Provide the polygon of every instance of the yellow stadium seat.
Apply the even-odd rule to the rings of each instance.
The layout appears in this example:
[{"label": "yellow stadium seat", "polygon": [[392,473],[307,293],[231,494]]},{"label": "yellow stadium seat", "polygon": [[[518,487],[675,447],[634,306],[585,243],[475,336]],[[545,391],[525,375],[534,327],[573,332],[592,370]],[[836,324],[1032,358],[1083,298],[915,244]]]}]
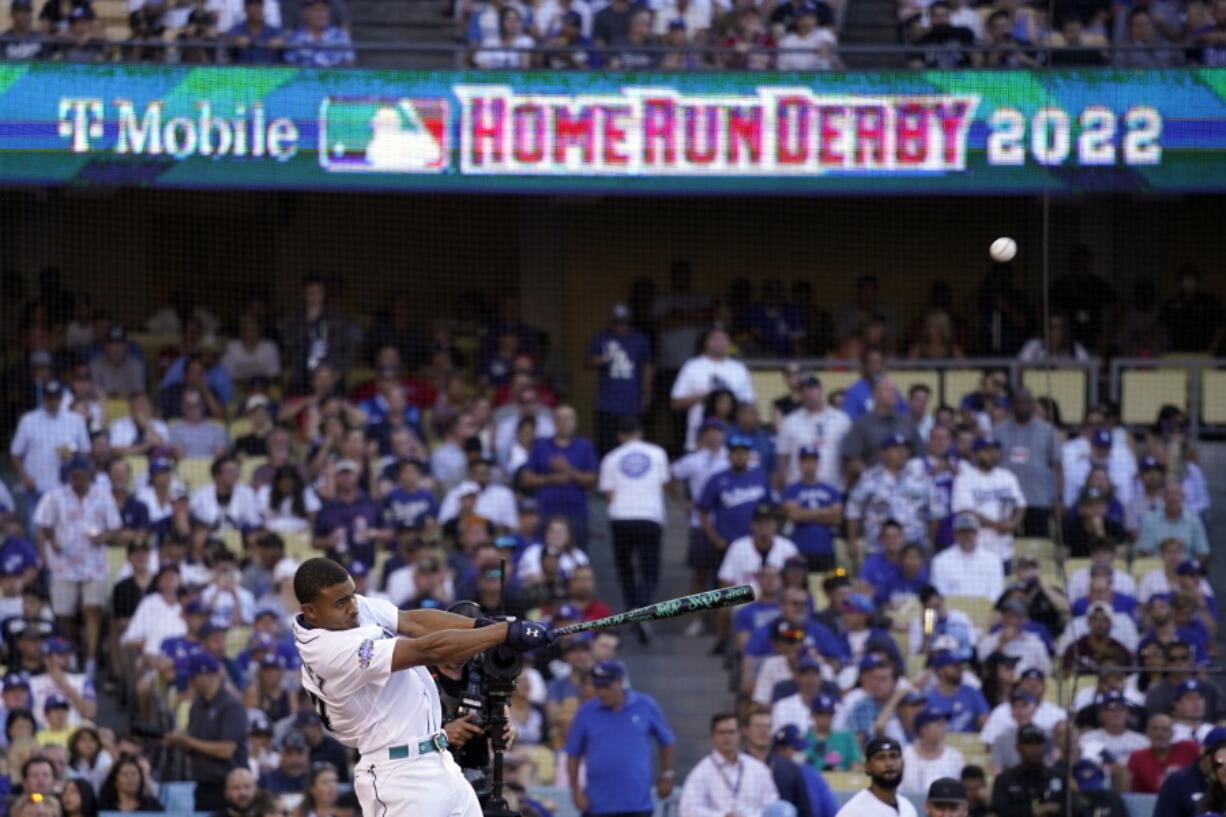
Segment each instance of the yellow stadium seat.
[{"label": "yellow stadium seat", "polygon": [[1014,558],[1031,557],[1036,559],[1042,565],[1053,560],[1055,554],[1054,543],[1051,539],[1041,538],[1020,538],[1014,540],[1013,547]]},{"label": "yellow stadium seat", "polygon": [[1060,684],[1054,680],[1048,680],[1044,688],[1044,700],[1054,705],[1059,706],[1063,703],[1060,699]]},{"label": "yellow stadium seat", "polygon": [[227,656],[234,657],[247,648],[248,643],[251,635],[251,628],[246,626],[235,626],[229,628],[226,633],[225,640],[225,651]]},{"label": "yellow stadium seat", "polygon": [[258,468],[267,463],[267,457],[261,457],[249,456],[243,460],[241,468],[241,481],[246,484],[251,484],[255,472]]},{"label": "yellow stadium seat", "polygon": [[913,385],[923,385],[929,388],[930,397],[926,413],[932,414],[940,404],[940,374],[939,370],[913,369],[898,369],[890,371],[890,377],[905,399]]},{"label": "yellow stadium seat", "polygon": [[312,546],[312,537],[310,531],[283,534],[286,555],[296,560],[301,561],[316,555]]},{"label": "yellow stadium seat", "polygon": [[811,372],[820,378],[823,388],[823,394],[828,398],[834,391],[847,389],[861,379],[860,373],[854,369],[829,369]]},{"label": "yellow stadium seat", "polygon": [[1084,415],[1086,404],[1086,391],[1087,371],[1083,369],[1025,369],[1022,374],[1022,383],[1036,397],[1047,396],[1054,400],[1059,407],[1063,418],[1079,418]]},{"label": "yellow stadium seat", "polygon": [[252,426],[251,418],[245,417],[240,417],[231,421],[228,426],[228,432],[231,440],[235,440],[250,433]]},{"label": "yellow stadium seat", "polygon": [[1202,369],[1200,374],[1201,378],[1201,422],[1208,425],[1226,425],[1226,370]]},{"label": "yellow stadium seat", "polygon": [[244,552],[245,548],[241,531],[230,529],[217,531],[217,535],[230,551],[241,556]]},{"label": "yellow stadium seat", "polygon": [[349,388],[353,388],[372,380],[376,379],[377,373],[375,369],[371,368],[351,368],[346,376],[346,383]]},{"label": "yellow stadium seat", "polygon": [[952,369],[943,371],[943,381],[942,402],[947,405],[955,407],[959,406],[963,397],[967,394],[976,391],[981,387],[983,379],[983,372],[977,369]]},{"label": "yellow stadium seat", "polygon": [[179,476],[189,491],[194,491],[211,482],[211,470],[212,460],[206,457],[197,457],[195,458],[185,458],[178,463],[177,471]]},{"label": "yellow stadium seat", "polygon": [[780,369],[755,369],[750,372],[751,383],[753,387],[759,414],[763,422],[772,422],[773,401],[787,392],[787,388],[784,382]]},{"label": "yellow stadium seat", "polygon": [[1122,373],[1121,398],[1122,422],[1131,425],[1141,425],[1153,423],[1162,405],[1171,404],[1183,411],[1187,410],[1188,371],[1184,369],[1162,368],[1151,370],[1127,370]]},{"label": "yellow stadium seat", "polygon": [[107,576],[111,585],[115,584],[116,578],[126,561],[126,548],[120,547],[107,547]]},{"label": "yellow stadium seat", "polygon": [[830,789],[834,791],[855,792],[865,788],[867,784],[867,778],[862,772],[840,771],[823,771],[822,775]]},{"label": "yellow stadium seat", "polygon": [[140,484],[143,480],[148,471],[149,464],[147,457],[136,455],[125,457],[125,460],[128,464],[132,474],[132,482],[133,486]]},{"label": "yellow stadium seat", "polygon": [[1138,583],[1149,573],[1158,570],[1164,570],[1164,563],[1161,558],[1151,557],[1139,558],[1133,561],[1131,574]]},{"label": "yellow stadium seat", "polygon": [[969,753],[978,753],[986,751],[985,746],[982,742],[977,732],[950,732],[946,738],[947,744],[961,752],[965,755]]},{"label": "yellow stadium seat", "polygon": [[986,630],[990,621],[994,606],[993,601],[981,596],[947,596],[945,605],[950,609],[956,609],[966,613],[974,625],[981,630]]},{"label": "yellow stadium seat", "polygon": [[115,420],[129,415],[129,404],[127,400],[121,399],[111,398],[104,401],[104,423],[109,426]]}]

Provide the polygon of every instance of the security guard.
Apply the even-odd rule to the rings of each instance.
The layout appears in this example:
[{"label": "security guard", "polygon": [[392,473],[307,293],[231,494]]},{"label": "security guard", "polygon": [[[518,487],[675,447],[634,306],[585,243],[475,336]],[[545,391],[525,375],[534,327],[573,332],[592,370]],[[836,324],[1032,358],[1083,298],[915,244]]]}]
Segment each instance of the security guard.
[{"label": "security guard", "polygon": [[1047,739],[1044,731],[1031,723],[1019,728],[1017,735],[1017,747],[1021,763],[1004,771],[995,780],[992,796],[992,811],[999,817],[1055,817],[1063,811],[1064,782],[1054,771],[1043,762]]}]

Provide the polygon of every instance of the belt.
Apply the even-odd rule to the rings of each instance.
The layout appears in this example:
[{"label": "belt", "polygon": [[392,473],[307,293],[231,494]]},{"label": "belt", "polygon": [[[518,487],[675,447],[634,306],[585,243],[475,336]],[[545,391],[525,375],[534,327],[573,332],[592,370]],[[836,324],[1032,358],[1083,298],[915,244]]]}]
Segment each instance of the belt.
[{"label": "belt", "polygon": [[388,747],[387,752],[387,758],[391,760],[404,759],[446,750],[449,744],[445,733],[440,731],[429,738],[410,744]]}]

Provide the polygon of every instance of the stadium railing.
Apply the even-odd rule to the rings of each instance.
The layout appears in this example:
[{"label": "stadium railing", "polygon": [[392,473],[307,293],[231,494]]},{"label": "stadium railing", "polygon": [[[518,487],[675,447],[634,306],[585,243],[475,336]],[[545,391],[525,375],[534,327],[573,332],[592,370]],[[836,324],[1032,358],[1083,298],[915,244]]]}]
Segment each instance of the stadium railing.
[{"label": "stadium railing", "polygon": [[1204,428],[1219,430],[1226,428],[1226,358],[1185,355],[1171,355],[1157,358],[1116,358],[1111,361],[1109,371],[1109,394],[1121,405],[1123,421],[1129,425],[1152,424],[1163,405],[1173,405],[1187,414],[1190,435],[1194,437]]}]

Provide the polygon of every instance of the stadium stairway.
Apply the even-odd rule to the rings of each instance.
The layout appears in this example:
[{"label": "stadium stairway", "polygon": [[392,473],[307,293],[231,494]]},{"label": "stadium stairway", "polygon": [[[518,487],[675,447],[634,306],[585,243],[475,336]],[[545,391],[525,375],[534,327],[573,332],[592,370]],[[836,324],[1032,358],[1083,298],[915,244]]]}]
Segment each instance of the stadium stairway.
[{"label": "stadium stairway", "polygon": [[[720,658],[708,655],[713,642],[712,637],[687,638],[682,634],[692,619],[683,616],[654,625],[654,640],[649,647],[640,646],[633,628],[623,628],[621,652],[633,689],[650,695],[659,703],[677,737],[676,754],[677,786],[682,783],[686,774],[710,749],[708,723],[712,713],[732,710],[734,699],[729,689],[729,674]],[[668,517],[663,546],[661,576],[656,598],[660,600],[674,598],[689,593],[689,570],[685,564],[688,529],[686,516],[680,507],[670,501],[667,505]],[[604,502],[592,501],[591,540],[588,551],[598,576],[600,596],[615,610],[624,610],[613,559]]]},{"label": "stadium stairway", "polygon": [[[844,45],[857,46],[890,46],[898,44],[897,31],[897,16],[898,0],[843,0],[846,4],[839,41]],[[845,53],[842,58],[848,68],[867,67],[879,68],[904,65],[902,59],[883,54],[863,53]]]},{"label": "stadium stairway", "polygon": [[[387,2],[383,0],[348,0],[348,6],[352,21],[352,37],[358,43],[381,43],[404,42],[434,45],[454,45],[452,18],[443,13],[443,5],[437,0],[408,0],[404,2]],[[401,51],[382,51],[374,50],[359,53],[359,64],[364,67],[384,68],[403,67],[406,63],[406,54]],[[414,68],[442,69],[455,67],[455,57],[448,51],[419,52],[411,57]]]}]

